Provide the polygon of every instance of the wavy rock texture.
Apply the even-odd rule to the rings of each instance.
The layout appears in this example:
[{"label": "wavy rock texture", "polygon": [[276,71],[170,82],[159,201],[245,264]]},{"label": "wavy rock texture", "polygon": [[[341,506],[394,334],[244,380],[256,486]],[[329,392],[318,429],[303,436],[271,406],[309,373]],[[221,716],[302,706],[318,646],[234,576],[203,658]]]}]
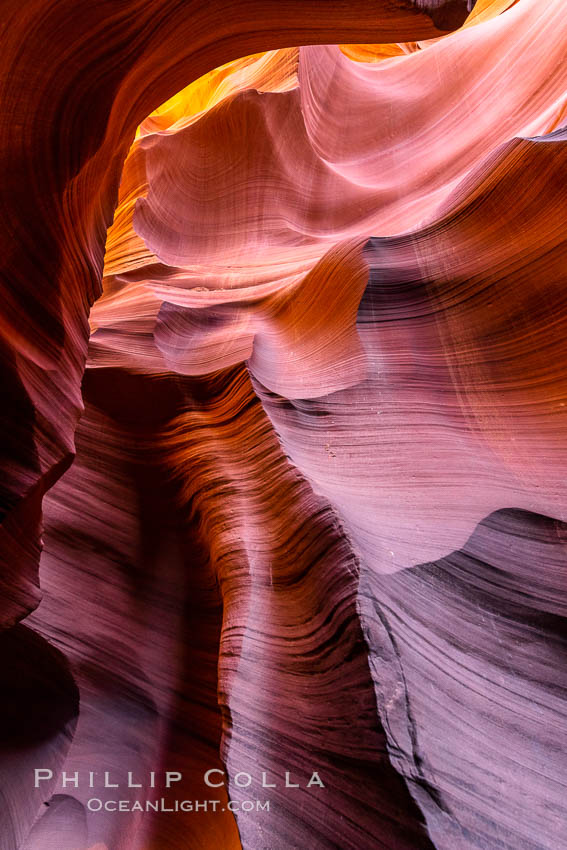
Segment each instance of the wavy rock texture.
[{"label": "wavy rock texture", "polygon": [[[2,446],[3,667],[8,691],[17,695],[3,716],[1,850],[233,850],[453,848],[559,850],[566,834],[565,601],[567,524],[565,218],[567,66],[563,57],[567,27],[562,0],[387,2],[101,3],[45,5],[39,0],[6,15],[4,99],[13,109],[3,151],[7,215],[2,256],[11,269],[3,293],[1,359],[9,406],[0,419]],[[58,771],[110,771],[115,782],[156,770],[156,788],[121,791],[120,798],[219,799],[220,810],[185,813],[90,812],[90,788],[60,787]],[[53,769],[55,779],[36,790],[29,776],[34,766]],[[213,791],[202,784],[210,768],[226,772],[226,785]],[[270,798],[271,811],[243,811],[244,800]],[[182,771],[183,781],[167,790],[164,769]],[[117,791],[98,787],[97,798],[116,800]],[[242,771],[254,777],[250,789],[237,783]],[[326,787],[306,784],[317,769]],[[261,791],[262,771],[277,787]],[[286,770],[300,788],[284,788]]]},{"label": "wavy rock texture", "polygon": [[[1,236],[3,257],[2,368],[10,405],[0,421],[3,447],[0,516],[5,517],[1,552],[6,576],[4,623],[9,626],[37,604],[38,519],[37,501],[68,465],[74,452],[73,435],[81,409],[80,382],[87,350],[89,307],[99,295],[107,226],[111,223],[123,164],[137,127],[146,116],[193,79],[231,59],[261,50],[297,44],[366,40],[391,42],[440,36],[429,7],[418,9],[413,3],[378,0],[331,5],[325,0],[289,0],[283,8],[278,0],[247,0],[236,8],[220,2],[133,1],[99,0],[94,4],[65,0],[54,5],[42,0],[31,0],[23,5],[5,2],[2,61],[2,99],[7,115],[2,148],[2,208],[6,210],[6,223]],[[14,551],[19,559],[21,578],[12,577]]]}]

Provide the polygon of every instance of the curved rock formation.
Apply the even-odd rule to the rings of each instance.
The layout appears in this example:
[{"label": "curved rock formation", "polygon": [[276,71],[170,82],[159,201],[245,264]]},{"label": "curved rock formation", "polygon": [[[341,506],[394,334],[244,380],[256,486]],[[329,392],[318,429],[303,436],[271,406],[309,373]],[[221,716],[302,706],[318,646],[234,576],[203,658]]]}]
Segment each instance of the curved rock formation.
[{"label": "curved rock formation", "polygon": [[[38,566],[36,491],[42,496],[70,462],[74,449],[73,435],[81,409],[80,385],[88,338],[88,309],[99,295],[106,231],[112,219],[122,167],[137,126],[148,114],[194,78],[230,60],[256,51],[297,44],[363,40],[387,41],[427,38],[441,34],[427,6],[420,10],[411,3],[377,0],[330,7],[326,0],[292,0],[282,9],[278,0],[248,0],[229,15],[223,3],[132,0],[126,4],[108,0],[90,4],[64,0],[53,7],[41,0],[32,0],[23,7],[7,4],[2,55],[2,98],[7,114],[2,153],[2,206],[7,215],[1,237],[4,266],[2,324],[2,367],[11,407],[2,422],[2,514],[10,513],[22,502],[18,519],[8,524],[1,556],[9,566],[13,558],[12,523],[25,524],[26,546],[18,553],[22,571],[29,577]],[[16,598],[3,616],[8,625],[37,605],[37,591],[9,579],[5,593]]]},{"label": "curved rock formation", "polygon": [[[2,311],[1,360],[9,405],[0,418],[4,452],[2,485],[3,642],[9,692],[25,680],[47,718],[38,737],[35,717],[10,708],[3,721],[2,850],[214,850],[333,850],[494,848],[558,850],[565,830],[565,678],[563,672],[567,522],[565,216],[562,188],[567,176],[565,22],[563,1],[507,0],[348,3],[248,1],[242,4],[149,2],[33,3],[7,16],[3,101],[14,108],[3,149],[7,214],[2,255],[9,268]],[[142,802],[217,800],[215,808],[143,812]],[[34,789],[33,767],[53,775]],[[269,810],[246,805],[269,800]]]}]

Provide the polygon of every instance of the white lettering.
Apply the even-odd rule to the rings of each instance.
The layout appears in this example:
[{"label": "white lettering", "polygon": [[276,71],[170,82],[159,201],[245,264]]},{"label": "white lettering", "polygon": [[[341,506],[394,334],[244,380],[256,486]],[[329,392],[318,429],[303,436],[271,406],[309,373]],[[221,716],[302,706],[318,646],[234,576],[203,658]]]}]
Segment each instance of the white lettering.
[{"label": "white lettering", "polygon": [[299,784],[295,784],[290,782],[290,773],[286,771],[285,776],[285,788],[289,788],[293,787],[298,788],[300,787]]},{"label": "white lettering", "polygon": [[224,779],[218,783],[214,783],[210,780],[211,774],[219,774],[224,777],[223,771],[219,769],[210,769],[205,773],[204,778],[205,783],[210,787],[221,787],[224,783]]},{"label": "white lettering", "polygon": [[132,778],[133,774],[129,770],[128,775],[128,787],[133,788],[141,788],[142,784],[138,783],[134,783]]},{"label": "white lettering", "polygon": [[169,788],[171,787],[171,783],[180,781],[182,778],[182,774],[178,772],[166,772],[165,776],[166,778],[166,787]]},{"label": "white lettering", "polygon": [[110,780],[110,776],[109,772],[105,772],[104,775],[105,779],[104,780],[104,787],[107,788],[117,788],[120,786],[117,784],[111,783]]},{"label": "white lettering", "polygon": [[79,775],[77,771],[69,777],[66,772],[62,772],[62,787],[67,787],[67,784],[73,784],[75,788],[79,788]]},{"label": "white lettering", "polygon": [[317,785],[324,788],[325,786],[324,784],[320,778],[318,773],[314,771],[307,785],[307,787],[311,787],[313,785]]},{"label": "white lettering", "polygon": [[34,787],[37,788],[39,787],[39,782],[47,780],[53,778],[53,772],[49,769],[35,769],[34,772],[35,779],[34,782]]}]

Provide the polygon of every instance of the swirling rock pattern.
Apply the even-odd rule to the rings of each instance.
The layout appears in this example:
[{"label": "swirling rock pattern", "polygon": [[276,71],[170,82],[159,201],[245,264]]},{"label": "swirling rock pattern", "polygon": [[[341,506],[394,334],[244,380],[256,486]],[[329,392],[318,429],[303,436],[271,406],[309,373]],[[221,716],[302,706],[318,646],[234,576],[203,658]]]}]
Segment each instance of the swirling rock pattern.
[{"label": "swirling rock pattern", "polygon": [[[438,0],[351,2],[249,0],[236,4],[144,0],[88,4],[31,2],[7,10],[3,86],[4,231],[0,357],[8,405],[2,414],[2,659],[9,706],[1,717],[1,850],[237,850],[560,849],[566,829],[565,597],[567,521],[565,219],[567,64],[564,0]],[[91,787],[61,786],[60,773],[158,776],[153,788],[128,788],[129,800],[218,798],[219,809],[187,812],[90,811]],[[269,796],[271,811],[244,811],[243,802]],[[43,788],[33,788],[33,766],[53,771]],[[227,780],[213,791],[202,784],[211,768]],[[183,774],[174,790],[163,782],[168,768]],[[103,802],[117,799],[115,788],[96,789]],[[314,770],[325,784],[308,784]]]}]

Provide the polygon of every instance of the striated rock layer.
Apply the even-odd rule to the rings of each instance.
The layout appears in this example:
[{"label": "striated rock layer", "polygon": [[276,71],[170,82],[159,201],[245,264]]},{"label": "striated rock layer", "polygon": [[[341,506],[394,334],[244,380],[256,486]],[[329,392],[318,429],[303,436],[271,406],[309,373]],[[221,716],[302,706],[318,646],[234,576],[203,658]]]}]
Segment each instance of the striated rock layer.
[{"label": "striated rock layer", "polygon": [[[2,717],[0,850],[297,850],[433,848],[559,850],[566,828],[565,604],[567,519],[565,230],[567,31],[563,0],[377,2],[115,3],[32,3],[7,9],[3,85],[9,118],[4,129],[5,265],[0,352],[8,405],[2,415],[2,657],[8,703]],[[218,800],[218,807],[185,812],[91,811],[92,800]],[[60,782],[64,774],[108,773],[120,789]],[[38,789],[32,784],[35,766],[53,774]],[[223,782],[212,789],[202,779],[209,769]],[[128,774],[156,781],[127,788]],[[168,789],[165,770],[183,775]],[[269,812],[246,803],[270,800]]]},{"label": "striated rock layer", "polygon": [[[206,3],[169,0],[97,0],[96,4],[65,0],[51,5],[42,0],[30,0],[24,4],[4,3],[2,67],[2,102],[4,106],[1,200],[6,218],[2,233],[3,281],[2,286],[1,363],[10,406],[0,421],[3,451],[0,514],[3,518],[1,551],[6,577],[4,621],[8,626],[37,604],[38,520],[36,502],[67,467],[74,451],[73,435],[81,409],[80,382],[86,354],[88,309],[99,295],[107,226],[111,223],[123,164],[137,127],[148,114],[185,85],[218,65],[255,51],[300,44],[345,41],[393,41],[441,36],[429,7],[417,8],[413,3],[381,0],[329,5],[328,0],[292,0],[283,6],[276,0],[249,0],[235,8],[219,2]],[[19,577],[12,576],[14,553],[20,565]]]}]

